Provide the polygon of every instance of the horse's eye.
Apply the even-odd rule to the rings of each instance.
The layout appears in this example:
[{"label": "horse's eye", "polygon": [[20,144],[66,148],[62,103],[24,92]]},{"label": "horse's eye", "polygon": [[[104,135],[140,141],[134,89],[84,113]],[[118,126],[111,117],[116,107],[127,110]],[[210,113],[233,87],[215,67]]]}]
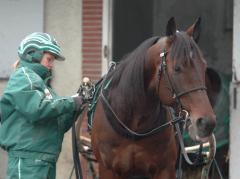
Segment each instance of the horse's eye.
[{"label": "horse's eye", "polygon": [[181,70],[180,66],[175,66],[174,70],[177,72],[180,72]]}]

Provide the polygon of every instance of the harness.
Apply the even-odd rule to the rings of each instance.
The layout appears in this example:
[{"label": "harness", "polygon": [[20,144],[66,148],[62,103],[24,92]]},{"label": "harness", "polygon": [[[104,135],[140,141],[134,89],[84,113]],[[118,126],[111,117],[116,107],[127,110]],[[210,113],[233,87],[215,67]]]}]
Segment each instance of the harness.
[{"label": "harness", "polygon": [[[136,132],[132,130],[123,123],[112,108],[108,101],[108,100],[104,94],[104,91],[110,82],[106,81],[107,75],[101,79],[101,84],[99,88],[94,92],[100,93],[100,97],[101,101],[106,107],[103,108],[114,118],[107,118],[109,122],[114,129],[123,136],[133,140],[140,140],[146,137],[156,134],[160,132],[164,129],[168,127],[173,126],[175,130],[177,138],[179,142],[179,152],[178,157],[179,155],[178,161],[176,165],[177,172],[176,173],[176,178],[179,179],[182,177],[182,160],[184,156],[185,161],[190,165],[197,165],[201,161],[200,158],[202,151],[203,146],[201,143],[200,145],[197,158],[193,162],[189,157],[185,149],[182,135],[185,127],[186,122],[190,120],[188,111],[182,108],[181,101],[178,99],[182,96],[198,90],[206,90],[206,87],[203,85],[197,86],[185,91],[176,91],[176,88],[172,82],[167,71],[166,55],[169,53],[165,51],[160,54],[161,62],[158,72],[158,78],[159,82],[158,83],[157,92],[159,92],[160,81],[162,73],[164,78],[169,85],[171,91],[173,95],[172,97],[176,100],[178,110],[174,109],[171,107],[164,107],[170,114],[171,120],[161,125],[146,132],[140,133]],[[208,173],[212,162],[212,159],[205,167],[202,172],[203,178],[207,178]],[[211,155],[213,159],[216,151],[216,143],[214,135],[213,135],[210,142],[213,147]],[[77,178],[82,178],[81,173],[79,169],[76,172]],[[78,160],[75,169],[79,168],[81,170],[81,166]],[[115,64],[112,64],[109,71],[115,68]],[[96,104],[97,100],[99,99],[97,94],[94,104]],[[74,142],[76,146],[76,139],[73,139]],[[176,111],[180,111],[177,115]],[[93,106],[92,107],[92,111],[93,110]]]},{"label": "harness", "polygon": [[177,106],[180,112],[176,116],[176,110],[170,107],[165,107],[171,116],[171,120],[144,133],[139,133],[132,130],[121,121],[118,116],[112,108],[108,101],[108,100],[104,94],[104,90],[102,87],[100,93],[100,98],[102,102],[106,107],[104,108],[105,112],[111,115],[111,119],[116,119],[111,121],[107,116],[108,121],[114,129],[117,132],[121,135],[133,140],[140,140],[146,137],[156,134],[160,132],[164,129],[168,127],[173,126],[176,132],[176,135],[179,142],[179,154],[178,163],[176,167],[177,169],[177,174],[176,178],[179,179],[182,177],[182,171],[181,167],[182,161],[182,155],[186,162],[190,165],[195,165],[199,164],[200,160],[200,156],[202,155],[202,143],[199,149],[197,158],[193,161],[189,158],[184,145],[183,138],[182,134],[186,123],[189,119],[189,112],[182,108],[181,101],[178,99],[182,96],[198,90],[206,90],[206,87],[204,85],[196,86],[189,90],[183,91],[176,91],[176,88],[170,79],[167,69],[166,57],[168,53],[164,49],[164,52],[160,53],[161,63],[159,67],[158,76],[158,83],[157,92],[159,92],[159,88],[161,76],[162,72],[165,80],[169,85],[174,99],[176,99]]}]

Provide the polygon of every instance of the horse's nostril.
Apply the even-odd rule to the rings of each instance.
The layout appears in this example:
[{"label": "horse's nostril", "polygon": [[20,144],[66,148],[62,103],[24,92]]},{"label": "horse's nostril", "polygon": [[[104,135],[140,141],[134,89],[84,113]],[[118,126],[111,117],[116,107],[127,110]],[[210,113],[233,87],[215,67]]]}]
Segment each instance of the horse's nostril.
[{"label": "horse's nostril", "polygon": [[197,118],[196,124],[199,131],[200,138],[201,137],[205,137],[211,134],[213,131],[215,127],[215,122],[212,122],[214,121],[207,119],[209,118],[199,118],[198,120]]}]

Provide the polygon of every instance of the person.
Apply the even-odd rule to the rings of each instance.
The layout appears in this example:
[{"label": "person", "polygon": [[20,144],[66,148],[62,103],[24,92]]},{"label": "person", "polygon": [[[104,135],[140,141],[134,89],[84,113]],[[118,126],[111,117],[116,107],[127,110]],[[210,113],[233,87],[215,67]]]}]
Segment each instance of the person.
[{"label": "person", "polygon": [[16,65],[15,71],[11,75],[0,101],[1,120],[0,131],[0,146],[8,152],[8,158],[7,179],[54,179],[56,175],[56,165],[61,149],[64,133],[69,130],[73,123],[75,114],[79,112],[86,102],[81,96],[77,95],[70,97],[61,97],[57,95],[51,87],[49,81],[51,78],[51,73],[55,60],[63,61],[65,58],[61,54],[60,48],[55,39],[46,33],[36,32],[29,35],[22,40],[18,49],[18,55],[20,59]]}]

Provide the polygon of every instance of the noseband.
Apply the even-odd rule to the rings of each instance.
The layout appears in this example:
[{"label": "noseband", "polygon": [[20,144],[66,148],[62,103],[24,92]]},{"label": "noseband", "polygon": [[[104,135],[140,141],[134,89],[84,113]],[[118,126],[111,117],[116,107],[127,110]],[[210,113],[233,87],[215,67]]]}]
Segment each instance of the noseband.
[{"label": "noseband", "polygon": [[170,87],[170,89],[173,95],[172,97],[175,99],[175,98],[179,101],[178,99],[182,96],[195,91],[202,90],[206,90],[207,88],[203,85],[194,87],[191,89],[185,91],[179,92],[178,92],[174,86],[174,85],[171,81],[168,73],[167,70],[166,55],[167,57],[168,52],[164,50],[164,52],[160,53],[161,63],[159,67],[158,76],[158,81],[159,79],[157,92],[159,92],[160,82],[160,80],[162,72],[163,72],[164,77],[169,85]]}]

